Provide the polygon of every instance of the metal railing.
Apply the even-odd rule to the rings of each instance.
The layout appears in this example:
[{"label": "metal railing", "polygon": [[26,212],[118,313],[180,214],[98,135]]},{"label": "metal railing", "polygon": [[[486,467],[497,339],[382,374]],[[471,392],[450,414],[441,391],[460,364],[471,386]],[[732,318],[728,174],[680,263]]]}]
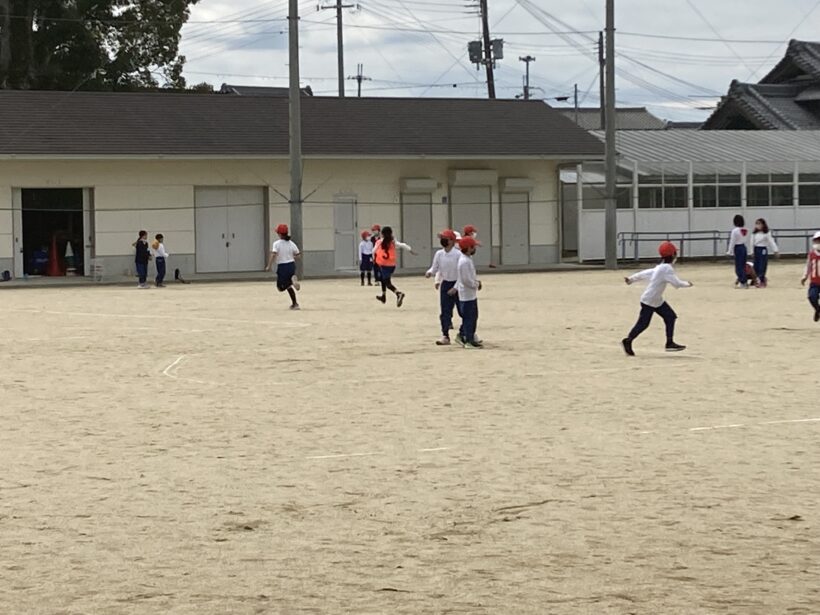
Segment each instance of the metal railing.
[{"label": "metal railing", "polygon": [[[618,242],[622,260],[627,260],[628,247],[633,249],[633,260],[640,260],[640,245],[644,243],[656,244],[660,241],[670,241],[677,244],[680,258],[685,258],[687,254],[687,245],[702,243],[712,243],[712,258],[717,258],[724,255],[729,241],[730,232],[713,230],[709,231],[644,232],[622,232],[618,234]],[[805,243],[805,254],[811,250],[812,238],[816,229],[779,229],[772,231],[772,237],[778,242],[787,239],[802,239]],[[789,254],[800,254],[797,252],[783,252]],[[697,255],[703,259],[709,256]]]}]

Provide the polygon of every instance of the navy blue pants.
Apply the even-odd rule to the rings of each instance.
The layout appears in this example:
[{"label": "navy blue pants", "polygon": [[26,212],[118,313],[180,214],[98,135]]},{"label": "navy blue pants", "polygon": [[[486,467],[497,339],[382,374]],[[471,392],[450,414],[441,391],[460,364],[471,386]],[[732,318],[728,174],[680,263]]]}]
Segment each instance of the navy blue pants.
[{"label": "navy blue pants", "polygon": [[[442,333],[444,337],[449,337],[449,332],[453,325],[453,314],[454,308],[461,317],[461,307],[457,295],[450,295],[449,292],[455,285],[456,281],[442,281],[440,287],[440,318]],[[463,334],[463,324],[459,331],[460,336]]]},{"label": "navy blue pants", "polygon": [[809,301],[816,311],[820,312],[820,285],[812,284],[809,289],[808,295]]},{"label": "navy blue pants", "polygon": [[768,263],[769,257],[768,248],[764,247],[754,247],[754,270],[760,282],[764,284],[767,280],[766,276],[768,267]]},{"label": "navy blue pants", "polygon": [[155,259],[156,267],[156,277],[155,281],[158,286],[162,284],[166,275],[166,261],[164,257],[158,257]]},{"label": "navy blue pants", "polygon": [[287,263],[282,263],[277,266],[277,288],[281,293],[291,288],[293,284],[292,279],[296,272],[296,266],[295,262],[291,262]]},{"label": "navy blue pants", "polygon": [[674,338],[675,324],[677,315],[668,303],[665,302],[657,308],[641,303],[641,310],[638,321],[629,334],[628,338],[631,342],[635,339],[648,328],[655,313],[661,316],[665,322],[667,342],[673,342]]},{"label": "navy blue pants", "polygon": [[143,285],[147,282],[148,269],[148,263],[135,263],[136,269],[140,284]]},{"label": "navy blue pants", "polygon": [[469,301],[460,301],[462,323],[461,334],[468,343],[474,343],[477,326],[478,316],[479,316],[477,299]]},{"label": "navy blue pants", "polygon": [[748,251],[746,245],[739,244],[734,247],[734,251],[735,267],[737,279],[742,285],[747,285],[748,281],[745,268],[746,266],[748,255]]}]

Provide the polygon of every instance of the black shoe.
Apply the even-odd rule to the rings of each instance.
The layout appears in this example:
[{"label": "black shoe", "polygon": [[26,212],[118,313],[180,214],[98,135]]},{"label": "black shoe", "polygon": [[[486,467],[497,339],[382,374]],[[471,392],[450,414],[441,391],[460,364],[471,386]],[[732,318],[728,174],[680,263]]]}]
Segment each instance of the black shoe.
[{"label": "black shoe", "polygon": [[456,335],[456,342],[463,347],[465,347],[467,342],[466,341],[464,337],[460,333]]},{"label": "black shoe", "polygon": [[380,295],[376,297],[381,303],[386,304],[386,296],[384,295]]},{"label": "black shoe", "polygon": [[397,307],[402,307],[403,301],[404,303],[405,293],[401,292],[397,292],[396,294],[397,300]]},{"label": "black shoe", "polygon": [[815,312],[814,318],[814,322],[820,322],[820,309],[817,309]]},{"label": "black shoe", "polygon": [[629,356],[635,356],[635,354],[632,345],[632,341],[627,338],[622,340],[622,345],[626,354]]},{"label": "black shoe", "polygon": [[680,352],[686,349],[686,346],[680,345],[673,342],[670,342],[666,344],[666,348],[665,348],[667,352]]},{"label": "black shoe", "polygon": [[484,346],[480,343],[472,342],[466,342],[464,346],[465,349],[482,349],[483,347]]}]

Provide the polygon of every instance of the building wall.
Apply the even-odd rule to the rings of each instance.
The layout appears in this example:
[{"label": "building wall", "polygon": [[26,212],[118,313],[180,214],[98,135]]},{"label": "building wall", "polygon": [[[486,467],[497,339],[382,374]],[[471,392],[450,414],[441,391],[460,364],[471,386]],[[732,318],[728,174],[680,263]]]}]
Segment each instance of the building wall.
[{"label": "building wall", "polygon": [[[15,188],[81,187],[93,189],[95,255],[105,262],[107,273],[118,275],[132,272],[131,246],[139,229],[164,233],[177,267],[182,263],[192,274],[196,256],[194,193],[195,186],[267,186],[269,226],[289,221],[289,205],[281,195],[289,192],[288,162],[284,160],[162,160],[0,161],[0,264],[13,258],[13,234],[12,195]],[[432,195],[432,235],[449,225],[449,171],[459,169],[495,170],[499,178],[528,178],[535,183],[530,198],[530,240],[532,264],[557,263],[559,242],[556,165],[549,161],[336,160],[309,160],[305,161],[303,193],[307,199],[303,209],[305,264],[308,274],[329,274],[334,272],[334,197],[351,196],[357,200],[357,228],[368,228],[373,224],[392,225],[401,238],[400,186],[402,178],[430,178],[438,185]],[[501,243],[498,182],[492,187],[493,229],[481,229],[481,237],[486,245],[490,237],[496,254]]]}]

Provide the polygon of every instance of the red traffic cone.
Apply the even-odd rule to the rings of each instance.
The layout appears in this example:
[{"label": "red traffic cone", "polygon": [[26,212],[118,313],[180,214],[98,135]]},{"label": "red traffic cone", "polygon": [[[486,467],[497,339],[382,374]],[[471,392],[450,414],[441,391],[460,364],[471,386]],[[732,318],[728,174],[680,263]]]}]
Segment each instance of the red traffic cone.
[{"label": "red traffic cone", "polygon": [[51,248],[49,254],[49,260],[46,272],[46,275],[55,277],[64,275],[60,266],[56,240],[56,236],[53,236]]}]

